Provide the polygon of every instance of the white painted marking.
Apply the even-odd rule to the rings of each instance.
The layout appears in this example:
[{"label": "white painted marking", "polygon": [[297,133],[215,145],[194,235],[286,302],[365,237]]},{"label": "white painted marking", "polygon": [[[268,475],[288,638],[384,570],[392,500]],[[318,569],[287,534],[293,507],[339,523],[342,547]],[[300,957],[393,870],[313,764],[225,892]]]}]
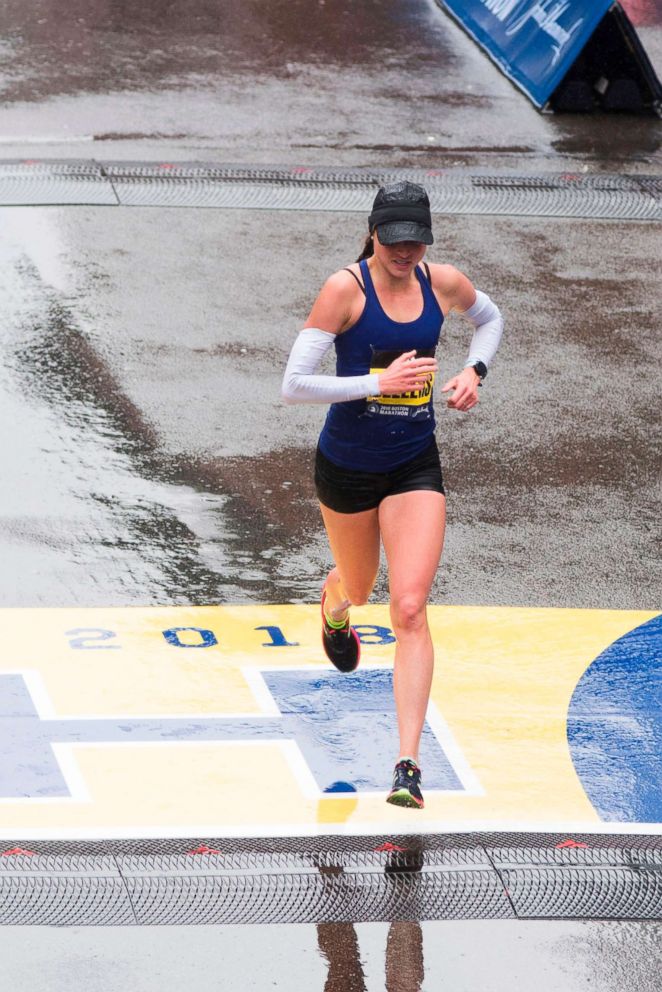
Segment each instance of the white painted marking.
[{"label": "white painted marking", "polygon": [[[426,719],[448,762],[462,786],[464,796],[483,796],[485,792],[480,782],[468,763],[445,720],[431,701],[426,714]],[[275,707],[275,702],[262,677],[262,672],[273,672],[277,671],[288,672],[311,671],[320,672],[320,665],[272,666],[262,669],[253,669],[254,676],[259,676],[263,688]],[[334,799],[379,798],[385,794],[381,791],[361,790],[361,793],[333,793]],[[429,789],[424,787],[424,794],[428,796],[437,796],[441,795],[458,796],[458,789]],[[361,665],[361,670],[382,671],[391,671],[393,667],[377,662]],[[317,790],[316,797],[331,795]],[[304,781],[300,781],[300,786],[305,793]],[[275,715],[282,716],[281,712],[276,708]],[[255,679],[256,689],[260,683]],[[307,771],[308,765],[304,762]]]},{"label": "white painted marking", "polygon": [[288,765],[304,797],[311,800],[319,800],[324,794],[319,788],[310,769],[298,744],[293,739],[278,742],[284,753]]},{"label": "white painted marking", "polygon": [[[111,721],[134,720],[138,721],[179,720],[199,721],[221,719],[227,720],[280,717],[282,716],[260,673],[247,668],[242,670],[251,691],[260,708],[260,712],[193,712],[189,711],[178,713],[149,712],[145,713],[120,713],[66,714],[56,713],[41,673],[35,670],[25,669],[1,669],[0,675],[19,675],[24,679],[39,719],[65,722],[70,721]],[[117,741],[119,745],[125,742]]]},{"label": "white painted marking", "polygon": [[30,694],[32,702],[37,713],[40,718],[45,720],[56,719],[55,711],[43,679],[41,673],[36,670],[25,669],[3,670],[0,674],[5,675],[17,675],[22,677]]},{"label": "white painted marking", "polygon": [[226,824],[208,823],[159,827],[68,828],[0,828],[0,840],[96,840],[194,838],[198,837],[219,838],[248,838],[269,836],[274,837],[310,837],[330,835],[353,836],[372,836],[400,834],[411,836],[434,834],[457,835],[468,833],[544,833],[559,834],[569,837],[579,834],[586,836],[611,835],[637,836],[646,835],[662,836],[662,823],[637,824],[570,821],[523,822],[479,820],[462,820],[452,823],[447,819],[431,820],[421,824],[425,811],[389,807],[399,816],[368,825],[348,823],[342,824],[321,823],[313,825],[306,823],[284,826],[264,823],[250,824],[229,828]]},{"label": "white painted marking", "polygon": [[254,698],[260,707],[261,715],[280,718],[282,715],[263,677],[262,672],[270,669],[261,670],[246,666],[241,668],[242,674],[251,691]]},{"label": "white painted marking", "polygon": [[[466,795],[475,796],[482,796],[486,794],[477,776],[469,764],[445,720],[434,703],[430,700],[427,707],[426,716],[427,723],[438,740],[447,759],[461,783]],[[426,794],[435,790],[424,790]],[[457,790],[453,790],[456,795]]]},{"label": "white painted marking", "polygon": [[[428,812],[387,807],[392,817],[372,824],[295,823],[287,826],[261,823],[230,827],[226,824],[210,823],[158,827],[66,828],[52,827],[32,828],[0,827],[0,840],[76,840],[145,838],[149,839],[207,837],[264,837],[266,831],[273,837],[320,836],[324,835],[373,836],[403,832],[411,835],[441,833],[449,835],[482,832],[576,834],[587,835],[662,836],[662,823],[640,823],[580,821],[528,821],[427,819]],[[280,748],[305,797],[312,800],[345,798],[361,804],[376,797],[386,797],[386,792],[326,794],[320,792],[297,744],[280,739],[271,741],[220,741],[86,742],[52,745],[71,797],[0,799],[0,806],[31,804],[74,804],[91,803],[91,798],[75,758],[76,748],[110,748],[125,745],[136,747],[247,747],[276,746]],[[40,673],[31,669],[3,670],[2,674],[17,674],[23,676],[39,718],[51,720],[138,719],[157,719],[164,714],[107,716],[57,716]],[[483,795],[483,789],[465,760],[445,721],[434,705],[430,704],[427,716],[431,728],[442,744],[468,794]],[[263,712],[244,715],[252,717],[280,715],[259,670],[243,669],[248,683]],[[277,669],[283,671],[322,670],[318,664]],[[178,716],[183,719],[210,718],[214,715],[185,713]],[[362,666],[371,670],[384,670],[384,664],[369,663]],[[224,714],[217,716],[237,719],[244,714]],[[426,795],[445,793],[441,790],[425,790]],[[457,795],[457,790],[447,790],[447,794]],[[262,671],[275,671],[270,666]]]},{"label": "white painted marking", "polygon": [[69,745],[64,743],[50,744],[71,796],[67,797],[69,802],[87,804],[91,803],[92,799],[76,759],[74,748],[79,745]]}]

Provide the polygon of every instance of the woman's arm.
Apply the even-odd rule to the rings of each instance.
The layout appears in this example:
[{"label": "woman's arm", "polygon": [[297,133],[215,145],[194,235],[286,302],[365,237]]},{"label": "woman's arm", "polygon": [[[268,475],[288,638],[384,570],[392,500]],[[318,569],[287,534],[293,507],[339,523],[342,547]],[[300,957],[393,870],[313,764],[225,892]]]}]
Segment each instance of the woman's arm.
[{"label": "woman's arm", "polygon": [[318,328],[333,334],[341,333],[353,324],[360,314],[365,298],[354,277],[347,270],[340,270],[328,278],[315,301],[307,319],[304,323],[304,328]]},{"label": "woman's arm", "polygon": [[378,376],[374,374],[344,377],[315,374],[326,354],[333,345],[336,335],[350,324],[356,294],[361,292],[353,277],[348,272],[337,272],[328,279],[322,288],[301,331],[293,344],[283,379],[281,394],[286,403],[329,403],[356,400],[378,392]]},{"label": "woman's arm", "polygon": [[[503,332],[503,319],[499,309],[487,294],[476,290],[468,278],[452,266],[430,265],[433,286],[444,306],[445,312],[456,310],[473,324],[474,330],[465,367],[462,372],[450,379],[442,388],[442,392],[454,391],[446,404],[451,408],[467,411],[478,402],[477,390],[497,350]],[[481,376],[475,367],[476,363],[484,366]]]},{"label": "woman's arm", "polygon": [[[326,403],[345,402],[382,394],[397,395],[419,387],[422,379],[436,370],[436,362],[429,358],[416,359],[413,351],[399,357],[384,372],[353,376],[316,375],[317,369],[334,342],[336,334],[354,323],[355,294],[349,282],[353,283],[357,293],[362,293],[350,273],[339,272],[327,280],[311,311],[305,326],[295,341],[290,354],[283,380],[281,394],[286,403]],[[312,320],[320,320],[319,324],[313,324]]]},{"label": "woman's arm", "polygon": [[342,402],[360,399],[379,393],[379,375],[375,373],[358,376],[348,376],[314,375],[322,360],[333,344],[336,335],[313,327],[308,327],[300,332],[292,347],[282,383],[281,395],[286,403],[327,403]]}]

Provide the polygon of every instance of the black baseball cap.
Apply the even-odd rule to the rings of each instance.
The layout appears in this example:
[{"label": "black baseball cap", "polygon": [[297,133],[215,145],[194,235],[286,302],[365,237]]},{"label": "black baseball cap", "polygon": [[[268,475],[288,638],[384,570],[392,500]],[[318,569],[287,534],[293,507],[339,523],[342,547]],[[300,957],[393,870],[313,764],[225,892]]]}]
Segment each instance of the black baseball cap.
[{"label": "black baseball cap", "polygon": [[433,244],[434,240],[431,228],[431,215],[429,198],[424,188],[412,182],[402,181],[381,186],[376,196],[369,219],[369,227],[371,232],[377,227],[380,244],[389,245],[405,241],[411,241],[429,245]]}]

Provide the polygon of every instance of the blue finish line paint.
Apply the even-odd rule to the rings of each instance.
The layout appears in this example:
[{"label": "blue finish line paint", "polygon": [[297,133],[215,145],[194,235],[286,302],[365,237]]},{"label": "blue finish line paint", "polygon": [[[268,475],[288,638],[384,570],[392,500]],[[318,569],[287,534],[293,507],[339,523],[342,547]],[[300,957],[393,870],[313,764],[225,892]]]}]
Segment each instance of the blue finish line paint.
[{"label": "blue finish line paint", "polygon": [[593,662],[581,679],[573,695],[568,716],[568,738],[575,767],[589,798],[603,820],[624,822],[662,822],[662,617],[658,616],[620,638]]}]

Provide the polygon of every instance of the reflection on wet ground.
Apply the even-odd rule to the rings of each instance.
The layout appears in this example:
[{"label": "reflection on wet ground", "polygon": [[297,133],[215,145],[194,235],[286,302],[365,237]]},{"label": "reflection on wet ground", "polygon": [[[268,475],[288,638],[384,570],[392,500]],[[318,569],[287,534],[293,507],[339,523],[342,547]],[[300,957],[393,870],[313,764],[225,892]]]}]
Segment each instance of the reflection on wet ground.
[{"label": "reflection on wet ground", "polygon": [[[306,461],[301,452],[284,452],[281,459],[255,457],[240,465],[240,459],[168,458],[160,454],[156,435],[57,295],[44,286],[31,264],[21,255],[3,262],[4,301],[14,303],[14,312],[5,307],[4,369],[0,389],[4,420],[16,423],[16,436],[6,439],[4,459],[14,470],[5,478],[2,529],[7,561],[20,567],[4,569],[3,601],[114,603],[204,603],[270,599],[277,591],[278,562],[290,558],[286,546],[293,534],[317,525],[311,486],[291,498],[288,493],[291,462]],[[283,577],[289,598],[306,575],[306,568]]]},{"label": "reflection on wet ground", "polygon": [[560,155],[576,156],[585,161],[609,163],[625,162],[638,158],[644,160],[655,157],[659,152],[662,142],[662,135],[658,124],[651,127],[651,122],[643,118],[615,117],[607,124],[600,117],[590,118],[583,121],[581,127],[577,127],[577,119],[569,115],[558,115],[556,119],[558,136],[551,143],[552,148]]},{"label": "reflection on wet ground", "polygon": [[258,0],[238,4],[230,0],[192,0],[184,5],[154,0],[136,4],[121,0],[29,0],[30,17],[26,19],[26,5],[20,0],[9,0],[0,11],[0,34],[4,40],[3,100],[41,100],[59,94],[80,92],[103,93],[116,89],[200,87],[218,77],[240,74],[255,78],[297,75],[299,63],[380,69],[411,68],[421,63],[435,64],[440,55],[447,61],[455,58],[444,32],[445,21],[424,3],[413,9],[381,0],[366,0],[358,5],[346,0],[330,3],[307,0],[277,0],[266,4]]},{"label": "reflection on wet ground", "polygon": [[[346,923],[326,923],[317,925],[319,950],[328,963],[328,972],[323,992],[367,992],[368,987],[360,954],[359,945],[355,925]],[[388,929],[385,963],[385,992],[420,992],[424,980],[423,937],[421,927],[417,922],[392,922]]]},{"label": "reflection on wet ground", "polygon": [[100,927],[42,927],[36,940],[34,927],[7,927],[0,930],[0,943],[8,989],[38,988],[45,973],[49,975],[49,992],[101,992],[108,988],[108,974],[122,976],[123,986],[134,992],[180,992],[194,983],[195,992],[219,992],[228,989],[262,992],[268,988],[298,992],[508,992],[533,989],[543,992],[659,992],[659,923],[487,921],[414,923],[306,926]]},{"label": "reflection on wet ground", "polygon": [[[520,921],[511,932],[511,925],[502,921],[490,924],[479,922],[472,925],[395,922],[389,925],[381,956],[374,945],[384,943],[384,925],[322,924],[317,927],[319,949],[328,966],[323,992],[435,992],[441,988],[461,992],[505,992],[511,988],[530,988],[533,980],[539,992],[579,992],[599,982],[600,992],[657,992],[657,980],[659,924],[568,924],[555,921],[534,931],[531,924]],[[526,984],[518,985],[519,976]]]}]

